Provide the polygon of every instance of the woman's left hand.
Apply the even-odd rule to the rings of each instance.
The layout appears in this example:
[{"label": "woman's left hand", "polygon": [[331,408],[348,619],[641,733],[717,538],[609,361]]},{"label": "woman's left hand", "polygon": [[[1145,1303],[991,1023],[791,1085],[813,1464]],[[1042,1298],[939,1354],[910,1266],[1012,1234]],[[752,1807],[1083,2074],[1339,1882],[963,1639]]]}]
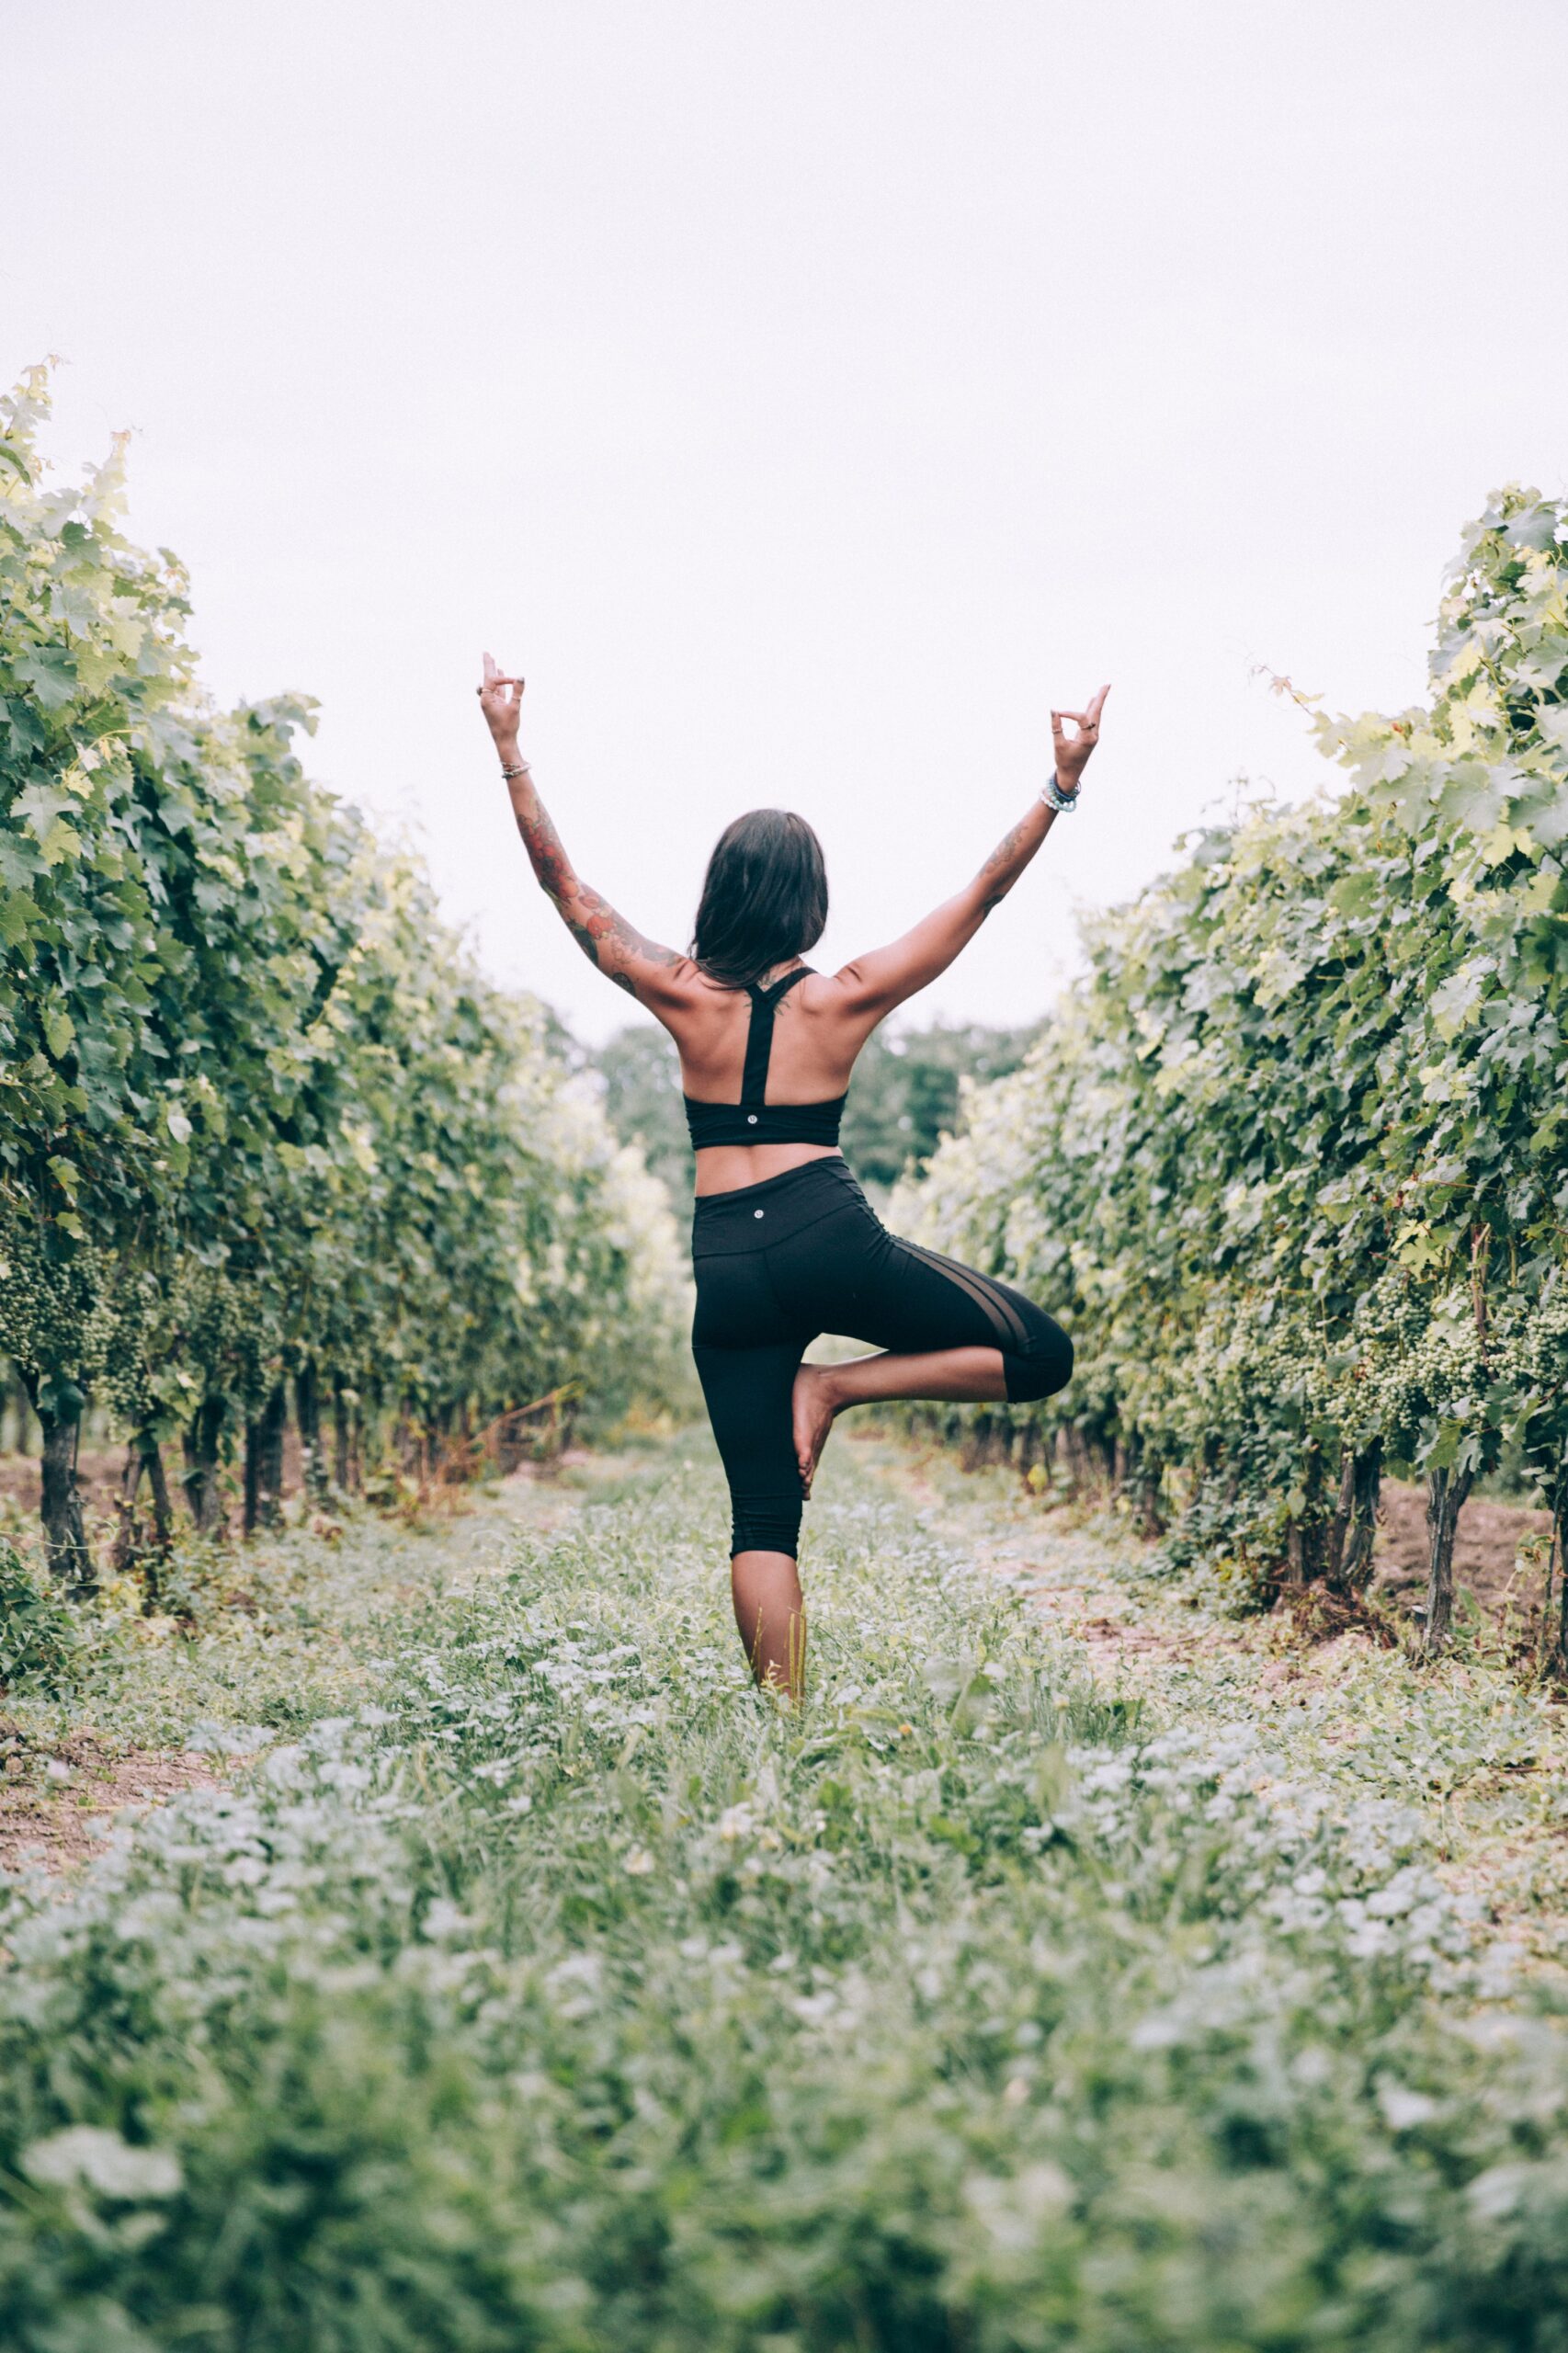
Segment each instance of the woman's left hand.
[{"label": "woman's left hand", "polygon": [[[1097,692],[1085,711],[1051,711],[1056,775],[1062,791],[1070,792],[1077,789],[1082,774],[1097,743],[1100,714],[1110,688],[1108,684]],[[1064,731],[1063,721],[1071,722],[1078,732],[1071,739]]]}]

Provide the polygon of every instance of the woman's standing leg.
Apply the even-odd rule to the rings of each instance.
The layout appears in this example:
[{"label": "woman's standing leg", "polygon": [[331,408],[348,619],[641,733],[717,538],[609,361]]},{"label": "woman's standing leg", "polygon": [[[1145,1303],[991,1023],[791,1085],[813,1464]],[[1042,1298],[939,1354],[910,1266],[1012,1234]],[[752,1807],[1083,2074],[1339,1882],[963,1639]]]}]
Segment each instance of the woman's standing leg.
[{"label": "woman's standing leg", "polygon": [[803,1687],[806,1622],[797,1562],[802,1492],[791,1427],[791,1396],[805,1341],[798,1338],[749,1348],[697,1344],[693,1352],[732,1495],[732,1593],[737,1626],[757,1683],[799,1697]]},{"label": "woman's standing leg", "polygon": [[798,1699],[803,1691],[806,1641],[806,1612],[794,1554],[754,1549],[732,1554],[732,1595],[736,1623],[756,1682]]}]

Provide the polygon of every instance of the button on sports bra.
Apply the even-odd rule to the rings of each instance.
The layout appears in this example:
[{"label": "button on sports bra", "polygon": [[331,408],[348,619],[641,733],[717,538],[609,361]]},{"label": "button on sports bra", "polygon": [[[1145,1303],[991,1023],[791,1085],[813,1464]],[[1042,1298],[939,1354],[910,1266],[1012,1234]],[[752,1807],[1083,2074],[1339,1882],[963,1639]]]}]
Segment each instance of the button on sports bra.
[{"label": "button on sports bra", "polygon": [[801,964],[767,989],[750,984],[751,1011],[739,1103],[709,1102],[683,1096],[691,1142],[698,1150],[705,1146],[795,1142],[834,1146],[838,1142],[840,1123],[846,1096],[820,1103],[769,1106],[765,1100],[776,1006],[785,995],[812,969]]}]

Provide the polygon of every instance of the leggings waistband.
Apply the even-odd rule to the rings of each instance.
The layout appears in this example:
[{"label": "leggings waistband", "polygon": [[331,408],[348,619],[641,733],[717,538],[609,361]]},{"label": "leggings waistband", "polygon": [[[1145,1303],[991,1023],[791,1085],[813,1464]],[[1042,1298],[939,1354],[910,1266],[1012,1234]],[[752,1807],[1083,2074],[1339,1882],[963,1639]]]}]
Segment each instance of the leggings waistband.
[{"label": "leggings waistband", "polygon": [[849,1201],[870,1209],[862,1188],[842,1155],[816,1159],[752,1185],[695,1199],[691,1246],[694,1258],[759,1249],[782,1241]]}]

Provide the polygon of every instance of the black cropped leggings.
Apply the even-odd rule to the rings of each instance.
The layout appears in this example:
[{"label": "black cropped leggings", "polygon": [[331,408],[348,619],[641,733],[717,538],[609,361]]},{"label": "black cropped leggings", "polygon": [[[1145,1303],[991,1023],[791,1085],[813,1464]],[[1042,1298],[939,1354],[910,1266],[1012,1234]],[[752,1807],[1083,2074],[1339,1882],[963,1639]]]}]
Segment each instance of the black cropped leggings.
[{"label": "black cropped leggings", "polygon": [[733,1549],[796,1552],[803,1501],[792,1435],[791,1388],[805,1348],[822,1332],[842,1335],[901,1355],[978,1345],[1000,1349],[1009,1401],[1049,1397],[1066,1384],[1073,1367],[1072,1342],[1052,1318],[1015,1289],[888,1233],[844,1160],[818,1159],[756,1185],[697,1199],[692,1234],[697,1295],[693,1351],[733,1499]]}]

